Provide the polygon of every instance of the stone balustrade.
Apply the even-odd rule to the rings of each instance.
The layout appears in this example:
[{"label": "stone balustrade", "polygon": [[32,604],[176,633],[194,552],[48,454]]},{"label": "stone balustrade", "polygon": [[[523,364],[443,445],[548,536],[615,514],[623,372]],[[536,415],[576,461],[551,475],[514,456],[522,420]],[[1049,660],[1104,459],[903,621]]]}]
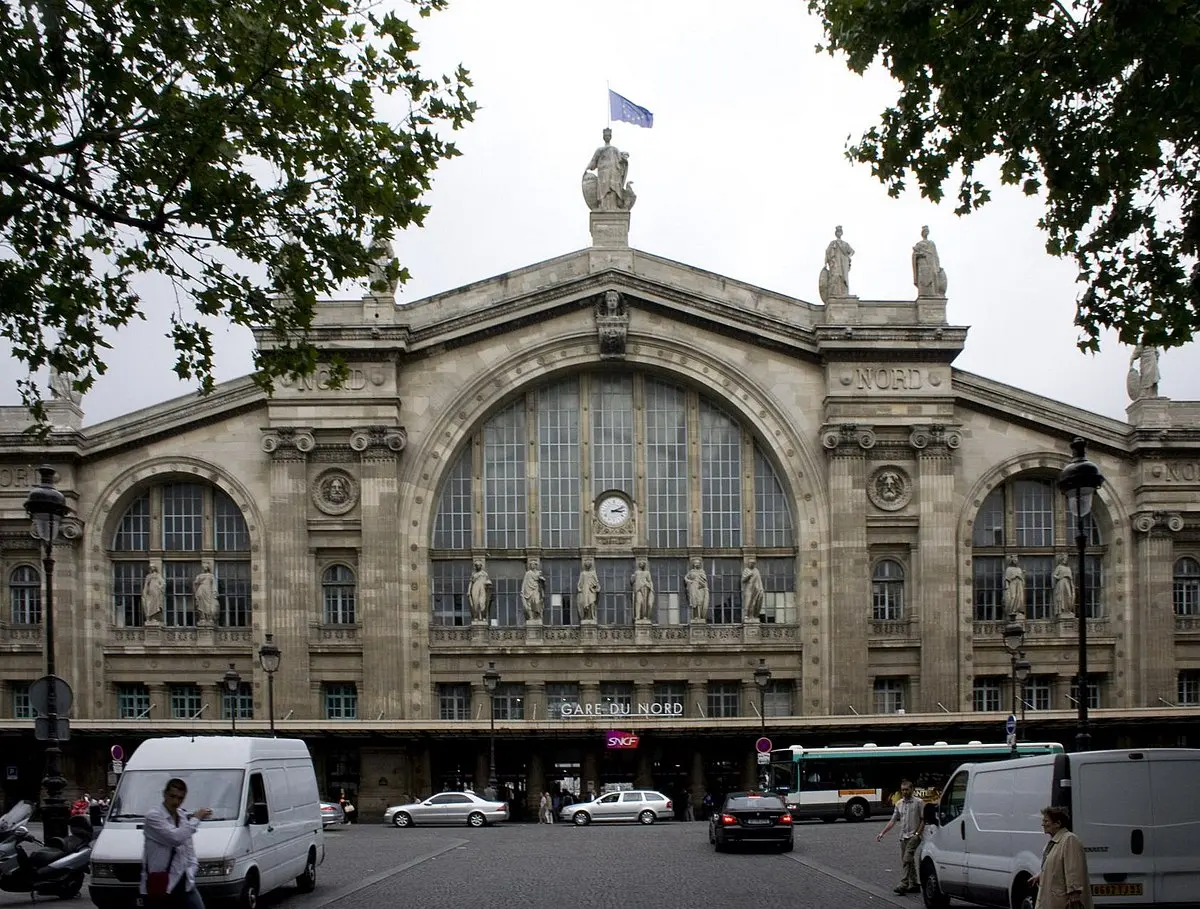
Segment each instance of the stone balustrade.
[{"label": "stone balustrade", "polygon": [[785,642],[796,643],[801,639],[799,626],[766,623],[730,624],[658,625],[612,626],[591,624],[566,626],[548,625],[491,626],[480,624],[469,626],[430,625],[429,629],[430,645],[434,648],[455,648],[463,646],[530,643],[542,646],[571,646],[594,643],[640,645],[669,643],[684,644],[734,644],[768,642]]}]

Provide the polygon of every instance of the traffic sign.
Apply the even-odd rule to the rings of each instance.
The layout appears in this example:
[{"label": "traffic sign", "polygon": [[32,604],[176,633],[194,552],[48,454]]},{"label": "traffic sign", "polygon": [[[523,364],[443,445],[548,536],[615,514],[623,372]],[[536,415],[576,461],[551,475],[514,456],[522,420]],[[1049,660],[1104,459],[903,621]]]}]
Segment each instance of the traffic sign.
[{"label": "traffic sign", "polygon": [[124,759],[124,752],[122,746],[118,744],[113,744],[110,749],[110,757],[113,762],[122,762]]},{"label": "traffic sign", "polygon": [[1010,714],[1005,723],[1005,731],[1007,735],[1011,735],[1015,733],[1016,729],[1017,721],[1015,716]]},{"label": "traffic sign", "polygon": [[772,742],[768,737],[764,736],[758,738],[755,744],[756,751],[762,754],[768,754],[772,749]]},{"label": "traffic sign", "polygon": [[[37,716],[35,720],[35,738],[39,741],[49,741],[51,737],[51,731],[50,718],[46,716]],[[64,717],[57,717],[57,741],[68,741],[70,737],[69,720]]]},{"label": "traffic sign", "polygon": [[36,713],[44,715],[49,713],[49,703],[50,685],[54,683],[56,699],[55,710],[57,715],[62,716],[68,714],[73,703],[73,694],[69,685],[62,678],[47,675],[40,678],[30,684],[29,691],[30,705]]},{"label": "traffic sign", "polygon": [[757,755],[757,763],[760,765],[768,765],[770,762],[770,757],[769,753],[763,752],[759,752]]},{"label": "traffic sign", "polygon": [[110,767],[110,772],[114,774],[121,774],[123,771],[123,766],[124,766],[122,761],[112,761]]}]

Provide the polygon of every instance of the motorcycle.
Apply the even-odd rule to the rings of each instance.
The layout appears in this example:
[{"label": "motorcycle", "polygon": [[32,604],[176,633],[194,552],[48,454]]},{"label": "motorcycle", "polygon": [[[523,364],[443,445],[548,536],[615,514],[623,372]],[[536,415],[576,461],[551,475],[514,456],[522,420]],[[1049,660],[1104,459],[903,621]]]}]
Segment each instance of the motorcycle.
[{"label": "motorcycle", "polygon": [[16,847],[15,854],[0,865],[0,890],[58,897],[62,899],[72,899],[80,893],[89,865],[94,833],[89,820],[81,815],[70,819],[68,835],[64,838],[53,838],[44,844],[32,838]]},{"label": "motorcycle", "polygon": [[35,840],[25,825],[33,813],[34,806],[32,802],[26,801],[21,801],[0,818],[0,866],[15,855],[17,845],[22,842]]}]

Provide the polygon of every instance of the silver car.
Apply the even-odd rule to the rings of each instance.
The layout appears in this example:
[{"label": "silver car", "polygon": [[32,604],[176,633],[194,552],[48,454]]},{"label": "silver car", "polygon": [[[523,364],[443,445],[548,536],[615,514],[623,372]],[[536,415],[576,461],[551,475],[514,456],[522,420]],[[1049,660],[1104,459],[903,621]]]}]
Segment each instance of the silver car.
[{"label": "silver car", "polygon": [[672,801],[663,793],[651,790],[633,790],[606,793],[591,801],[564,806],[560,811],[560,817],[581,826],[594,822],[619,821],[637,821],[646,825],[673,818],[674,814]]},{"label": "silver car", "polygon": [[418,825],[467,825],[478,828],[490,824],[509,820],[508,803],[484,799],[472,792],[441,792],[422,801],[387,808],[384,815],[384,821],[400,828]]}]

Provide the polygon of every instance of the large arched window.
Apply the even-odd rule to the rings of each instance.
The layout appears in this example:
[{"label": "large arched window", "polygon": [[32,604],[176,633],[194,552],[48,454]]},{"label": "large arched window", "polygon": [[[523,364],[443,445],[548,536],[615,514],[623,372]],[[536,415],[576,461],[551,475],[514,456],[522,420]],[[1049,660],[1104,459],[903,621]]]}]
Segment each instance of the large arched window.
[{"label": "large arched window", "polygon": [[9,575],[10,606],[10,620],[14,625],[39,625],[42,619],[41,598],[41,574],[31,566],[25,565],[16,567]]},{"label": "large arched window", "polygon": [[1173,598],[1174,614],[1184,616],[1200,615],[1200,561],[1192,557],[1181,557],[1174,563]]},{"label": "large arched window", "polygon": [[574,624],[580,620],[576,599],[582,557],[593,555],[600,587],[595,616],[600,624],[621,625],[633,623],[631,576],[635,567],[634,552],[645,553],[655,586],[653,620],[660,624],[686,624],[691,616],[684,583],[692,558],[700,557],[710,593],[709,623],[741,622],[741,576],[747,554],[754,554],[765,588],[763,621],[791,623],[796,620],[795,569],[797,549],[792,506],[770,458],[748,429],[702,393],[638,373],[595,372],[535,387],[499,410],[480,426],[451,466],[442,487],[432,534],[431,594],[434,623],[464,625],[471,621],[467,592],[474,554],[486,553],[492,598],[489,616],[496,625],[519,625],[525,621],[519,589],[530,557],[537,557],[546,580],[545,624]]},{"label": "large arched window", "polygon": [[[1058,492],[1055,477],[1023,475],[1009,480],[990,491],[976,514],[972,531],[974,616],[977,621],[999,621],[1006,618],[1004,603],[1006,557],[1015,555],[1024,574],[1025,614],[1031,620],[1049,619],[1055,616],[1053,573],[1057,554],[1070,554],[1068,564],[1074,574],[1077,565],[1074,520],[1068,513],[1065,497]],[[1102,504],[1096,499],[1088,525],[1088,541],[1085,557],[1087,580],[1085,611],[1089,619],[1103,616],[1103,567],[1106,550],[1101,525],[1107,526]]]},{"label": "large arched window", "polygon": [[336,564],[325,569],[322,576],[323,612],[323,620],[326,625],[352,625],[356,623],[356,586],[354,574],[350,568],[341,564]]},{"label": "large arched window", "polygon": [[221,490],[208,484],[192,482],[167,482],[147,489],[129,504],[113,530],[108,553],[112,568],[112,596],[115,625],[138,626],[144,624],[143,584],[152,563],[161,573],[165,587],[161,616],[156,616],[165,626],[190,627],[198,623],[193,583],[207,565],[215,577],[216,602],[213,619],[218,626],[247,628],[251,623],[250,544],[248,527],[237,505]]}]

